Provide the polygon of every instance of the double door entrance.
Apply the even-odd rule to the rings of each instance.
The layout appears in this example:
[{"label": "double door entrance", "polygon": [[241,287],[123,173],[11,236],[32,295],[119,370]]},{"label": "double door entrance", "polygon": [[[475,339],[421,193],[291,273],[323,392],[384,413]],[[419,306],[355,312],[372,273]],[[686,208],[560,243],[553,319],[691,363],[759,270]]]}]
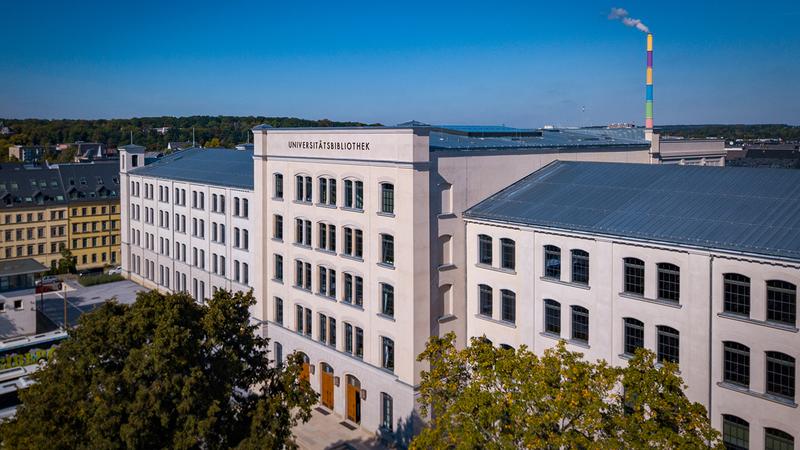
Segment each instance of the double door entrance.
[{"label": "double door entrance", "polygon": [[[359,379],[351,375],[346,375],[345,398],[345,414],[347,419],[353,422],[360,424],[362,411],[362,391]],[[329,365],[325,363],[320,363],[320,400],[322,405],[330,410],[334,410],[334,404],[335,382],[334,369]]]}]

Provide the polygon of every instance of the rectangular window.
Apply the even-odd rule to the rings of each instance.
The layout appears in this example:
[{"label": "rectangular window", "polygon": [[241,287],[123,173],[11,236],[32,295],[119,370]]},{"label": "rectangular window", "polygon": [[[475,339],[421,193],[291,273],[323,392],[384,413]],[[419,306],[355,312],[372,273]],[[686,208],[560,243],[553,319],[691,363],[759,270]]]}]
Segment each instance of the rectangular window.
[{"label": "rectangular window", "polygon": [[327,343],[328,332],[327,327],[328,320],[327,316],[323,314],[319,314],[318,340],[323,343]]},{"label": "rectangular window", "polygon": [[355,330],[355,342],[354,346],[355,348],[354,353],[356,357],[363,358],[363,350],[364,342],[363,329],[356,327]]},{"label": "rectangular window", "polygon": [[635,354],[636,349],[644,347],[644,323],[638,320],[631,318],[624,318],[624,354],[631,355]]},{"label": "rectangular window", "polygon": [[281,255],[274,255],[274,277],[276,280],[283,281],[283,259]]},{"label": "rectangular window", "polygon": [[544,276],[548,278],[560,279],[561,271],[561,252],[559,247],[549,245],[544,246]]},{"label": "rectangular window", "polygon": [[312,328],[313,318],[311,310],[307,308],[305,308],[305,334],[310,337],[312,336]]},{"label": "rectangular window", "polygon": [[275,297],[275,322],[281,325],[283,325],[283,301],[280,297]]},{"label": "rectangular window", "polygon": [[303,332],[304,318],[304,310],[302,306],[298,305],[296,307],[296,315],[295,322],[296,330],[297,332],[302,334]]},{"label": "rectangular window", "polygon": [[390,265],[394,265],[394,240],[393,236],[385,234],[381,234],[381,262]]},{"label": "rectangular window", "polygon": [[273,227],[273,239],[283,240],[283,216],[275,214],[274,216]]},{"label": "rectangular window", "polygon": [[387,394],[382,392],[381,395],[381,428],[388,431],[393,431],[393,400],[391,396]]},{"label": "rectangular window", "polygon": [[501,320],[511,323],[515,323],[516,307],[516,298],[515,293],[509,290],[502,289],[501,292]]},{"label": "rectangular window", "polygon": [[283,197],[283,175],[278,173],[274,174],[274,194],[275,198],[282,199]]},{"label": "rectangular window", "polygon": [[394,214],[394,185],[389,183],[381,183],[381,212],[387,214]]},{"label": "rectangular window", "polygon": [[388,316],[393,317],[394,315],[394,290],[393,286],[385,283],[381,283],[381,313]]},{"label": "rectangular window", "polygon": [[794,400],[795,390],[795,358],[779,352],[770,351],[766,352],[767,372],[766,393]]},{"label": "rectangular window", "polygon": [[393,371],[394,369],[394,341],[386,337],[382,337],[382,368]]},{"label": "rectangular window", "polygon": [[344,351],[348,353],[353,353],[353,328],[351,324],[346,323],[344,331],[344,340],[345,346]]},{"label": "rectangular window", "polygon": [[335,319],[331,317],[328,322],[329,326],[328,327],[329,331],[328,340],[328,344],[333,347],[335,348],[336,346],[336,321]]},{"label": "rectangular window", "polygon": [[304,177],[299,175],[297,176],[296,177],[296,183],[295,194],[296,192],[295,200],[301,203],[304,199]]}]

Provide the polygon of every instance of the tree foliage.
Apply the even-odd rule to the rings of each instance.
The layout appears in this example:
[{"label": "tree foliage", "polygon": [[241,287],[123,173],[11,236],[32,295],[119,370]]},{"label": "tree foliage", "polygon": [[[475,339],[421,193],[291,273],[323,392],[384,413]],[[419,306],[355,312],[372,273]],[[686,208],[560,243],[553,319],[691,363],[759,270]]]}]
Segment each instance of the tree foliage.
[{"label": "tree foliage", "polygon": [[[3,123],[14,131],[13,135],[0,137],[0,161],[8,160],[8,145],[51,145],[81,141],[102,143],[112,147],[129,144],[132,132],[134,142],[152,151],[162,151],[166,149],[169,142],[192,142],[193,136],[197,143],[209,143],[213,138],[217,138],[218,146],[231,147],[248,140],[248,133],[255,125],[266,124],[277,127],[361,126],[366,124],[358,122],[338,122],[325,119],[313,120],[285,117],[243,116],[200,116],[178,117],[164,116],[123,119],[76,120],[68,119],[53,120],[35,119],[0,119]],[[74,147],[70,151],[74,157]],[[161,128],[167,128],[163,133]]]},{"label": "tree foliage", "polygon": [[54,359],[34,376],[36,384],[21,392],[22,404],[13,420],[0,425],[1,447],[15,449],[100,449],[133,448],[150,449],[295,448],[291,428],[299,422],[308,420],[316,397],[306,381],[300,381],[300,363],[293,354],[287,364],[279,367],[268,364],[267,340],[255,334],[247,309],[255,303],[252,294],[218,291],[206,305],[199,305],[187,294],[165,295],[151,291],[138,293],[135,305],[124,305],[112,301],[80,318],[78,326],[70,331],[70,337],[55,350]]},{"label": "tree foliage", "polygon": [[658,448],[663,449],[721,447],[718,431],[711,427],[704,407],[687,399],[683,392],[685,388],[674,363],[656,364],[652,352],[640,350],[625,368],[612,367],[603,361],[591,362],[584,360],[582,353],[567,351],[563,342],[540,357],[522,347],[518,350],[496,348],[484,340],[476,338],[463,350],[455,349],[453,333],[442,338],[432,337],[418,360],[430,362],[430,369],[422,373],[420,396],[422,414],[432,416],[430,424],[412,443],[412,449],[478,449],[535,448],[551,449],[604,448]]}]

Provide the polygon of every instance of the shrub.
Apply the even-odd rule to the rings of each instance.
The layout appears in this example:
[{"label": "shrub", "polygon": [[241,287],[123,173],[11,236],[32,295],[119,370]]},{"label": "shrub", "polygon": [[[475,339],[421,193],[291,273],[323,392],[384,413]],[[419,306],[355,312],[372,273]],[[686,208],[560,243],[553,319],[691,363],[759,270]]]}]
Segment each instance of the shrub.
[{"label": "shrub", "polygon": [[81,276],[77,281],[84,287],[120,281],[124,280],[123,276],[119,274],[101,274],[97,275]]}]

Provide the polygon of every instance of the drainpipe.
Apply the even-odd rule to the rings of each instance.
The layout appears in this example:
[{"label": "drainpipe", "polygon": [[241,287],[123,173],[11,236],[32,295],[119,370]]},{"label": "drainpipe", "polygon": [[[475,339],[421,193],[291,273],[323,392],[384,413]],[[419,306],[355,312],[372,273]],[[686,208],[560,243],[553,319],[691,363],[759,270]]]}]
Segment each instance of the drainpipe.
[{"label": "drainpipe", "polygon": [[708,345],[708,349],[709,353],[708,358],[708,371],[709,375],[708,380],[708,411],[709,419],[712,419],[712,407],[713,377],[713,317],[714,313],[713,296],[713,288],[714,284],[713,269],[714,255],[710,255],[709,260],[709,305],[708,328],[709,332]]}]

